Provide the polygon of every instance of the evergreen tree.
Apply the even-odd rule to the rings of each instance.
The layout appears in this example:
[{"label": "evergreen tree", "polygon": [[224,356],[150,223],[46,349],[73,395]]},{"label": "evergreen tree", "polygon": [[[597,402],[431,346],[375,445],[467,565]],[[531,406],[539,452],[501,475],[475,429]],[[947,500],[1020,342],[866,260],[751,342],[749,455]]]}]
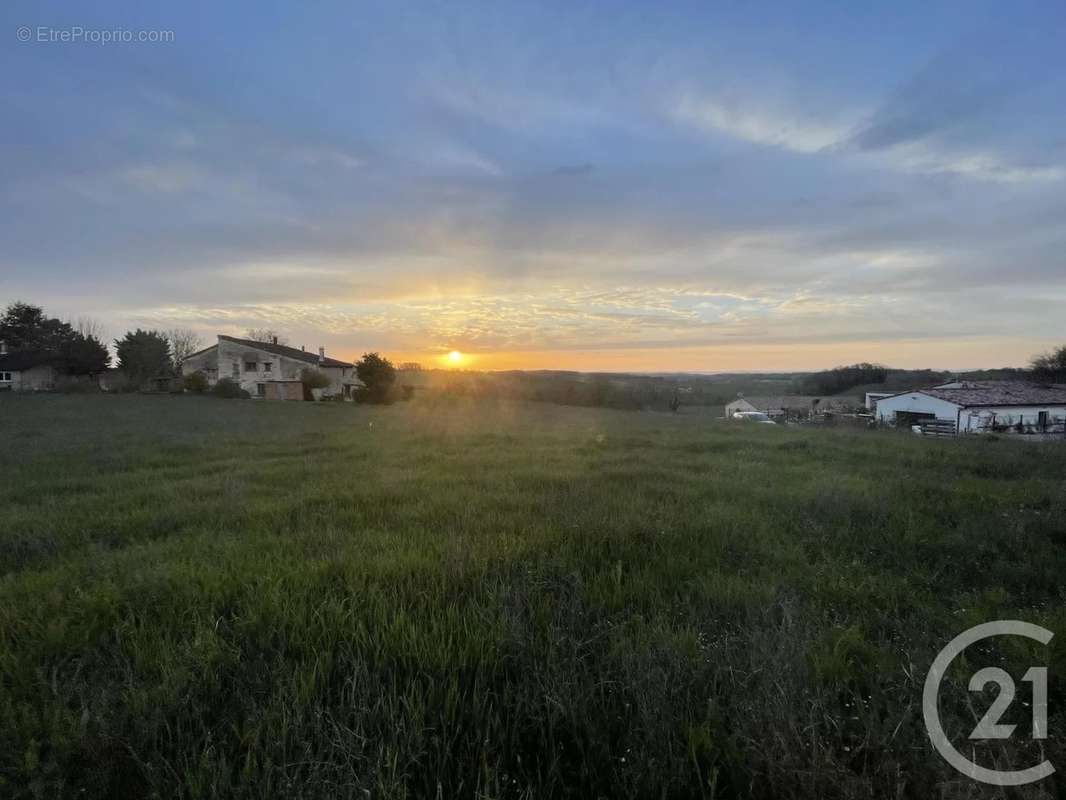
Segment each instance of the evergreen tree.
[{"label": "evergreen tree", "polygon": [[102,371],[107,368],[110,358],[106,348],[100,340],[90,333],[79,332],[71,324],[55,318],[47,317],[41,307],[19,301],[10,304],[0,318],[0,340],[4,341],[11,352],[28,351],[41,351],[53,354],[59,367],[70,374],[84,374]]},{"label": "evergreen tree", "polygon": [[139,328],[135,331],[129,332],[121,339],[115,341],[116,352],[118,356],[118,366],[134,379],[142,379],[171,374],[173,369],[169,342],[165,334],[154,330],[145,331]]}]

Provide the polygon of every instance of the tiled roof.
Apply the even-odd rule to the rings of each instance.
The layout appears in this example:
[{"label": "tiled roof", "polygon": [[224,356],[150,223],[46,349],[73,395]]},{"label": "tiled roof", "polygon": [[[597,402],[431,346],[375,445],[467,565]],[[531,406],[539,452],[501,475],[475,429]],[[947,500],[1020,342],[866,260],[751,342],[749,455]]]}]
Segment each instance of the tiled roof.
[{"label": "tiled roof", "polygon": [[[219,339],[235,343],[307,363],[313,365],[319,365],[319,357],[317,353],[309,352],[288,346],[253,340],[243,339],[223,335],[219,335]],[[354,367],[351,363],[327,357],[322,360],[321,365],[327,367]]]},{"label": "tiled roof", "polygon": [[914,391],[962,406],[1056,405],[1066,404],[1066,385],[1011,381],[963,381]]}]

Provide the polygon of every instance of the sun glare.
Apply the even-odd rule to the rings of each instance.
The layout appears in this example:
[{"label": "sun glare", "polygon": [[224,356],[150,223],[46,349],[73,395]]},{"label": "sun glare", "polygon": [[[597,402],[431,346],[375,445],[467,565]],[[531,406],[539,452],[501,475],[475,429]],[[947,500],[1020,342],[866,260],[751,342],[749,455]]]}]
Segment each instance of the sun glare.
[{"label": "sun glare", "polygon": [[460,351],[454,350],[448,354],[448,359],[451,364],[456,365],[460,364],[463,360],[463,355]]}]

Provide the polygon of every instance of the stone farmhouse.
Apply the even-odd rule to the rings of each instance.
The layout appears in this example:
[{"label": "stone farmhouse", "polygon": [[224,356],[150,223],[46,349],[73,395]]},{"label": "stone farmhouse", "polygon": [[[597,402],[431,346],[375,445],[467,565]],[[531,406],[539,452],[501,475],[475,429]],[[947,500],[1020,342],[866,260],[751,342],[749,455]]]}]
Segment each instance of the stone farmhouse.
[{"label": "stone farmhouse", "polygon": [[327,357],[323,347],[314,353],[277,343],[277,339],[265,342],[219,335],[217,343],[188,357],[182,365],[182,374],[187,375],[198,371],[204,373],[212,387],[221,378],[231,378],[255,398],[285,400],[303,400],[303,388],[300,378],[302,370],[309,367],[319,370],[330,379],[330,385],[323,390],[323,396],[351,399],[354,389],[362,385],[356,376],[354,364]]}]

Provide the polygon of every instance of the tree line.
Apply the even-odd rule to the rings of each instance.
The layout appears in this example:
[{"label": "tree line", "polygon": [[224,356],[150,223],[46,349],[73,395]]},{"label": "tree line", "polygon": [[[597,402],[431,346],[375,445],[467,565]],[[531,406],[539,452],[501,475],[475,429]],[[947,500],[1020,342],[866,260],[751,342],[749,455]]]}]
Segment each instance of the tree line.
[{"label": "tree line", "polygon": [[864,384],[879,384],[884,382],[888,374],[888,368],[882,365],[863,362],[847,366],[842,366],[811,374],[800,381],[800,393],[808,395],[835,395]]},{"label": "tree line", "polygon": [[[9,303],[0,318],[0,337],[10,353],[33,353],[47,359],[62,373],[73,376],[99,374],[111,366],[111,355],[105,343],[101,326],[93,320],[85,319],[69,322],[47,315],[42,307],[20,301]],[[185,359],[201,347],[202,339],[191,329],[145,330],[138,328],[115,340],[116,366],[134,380],[175,374]]]}]

